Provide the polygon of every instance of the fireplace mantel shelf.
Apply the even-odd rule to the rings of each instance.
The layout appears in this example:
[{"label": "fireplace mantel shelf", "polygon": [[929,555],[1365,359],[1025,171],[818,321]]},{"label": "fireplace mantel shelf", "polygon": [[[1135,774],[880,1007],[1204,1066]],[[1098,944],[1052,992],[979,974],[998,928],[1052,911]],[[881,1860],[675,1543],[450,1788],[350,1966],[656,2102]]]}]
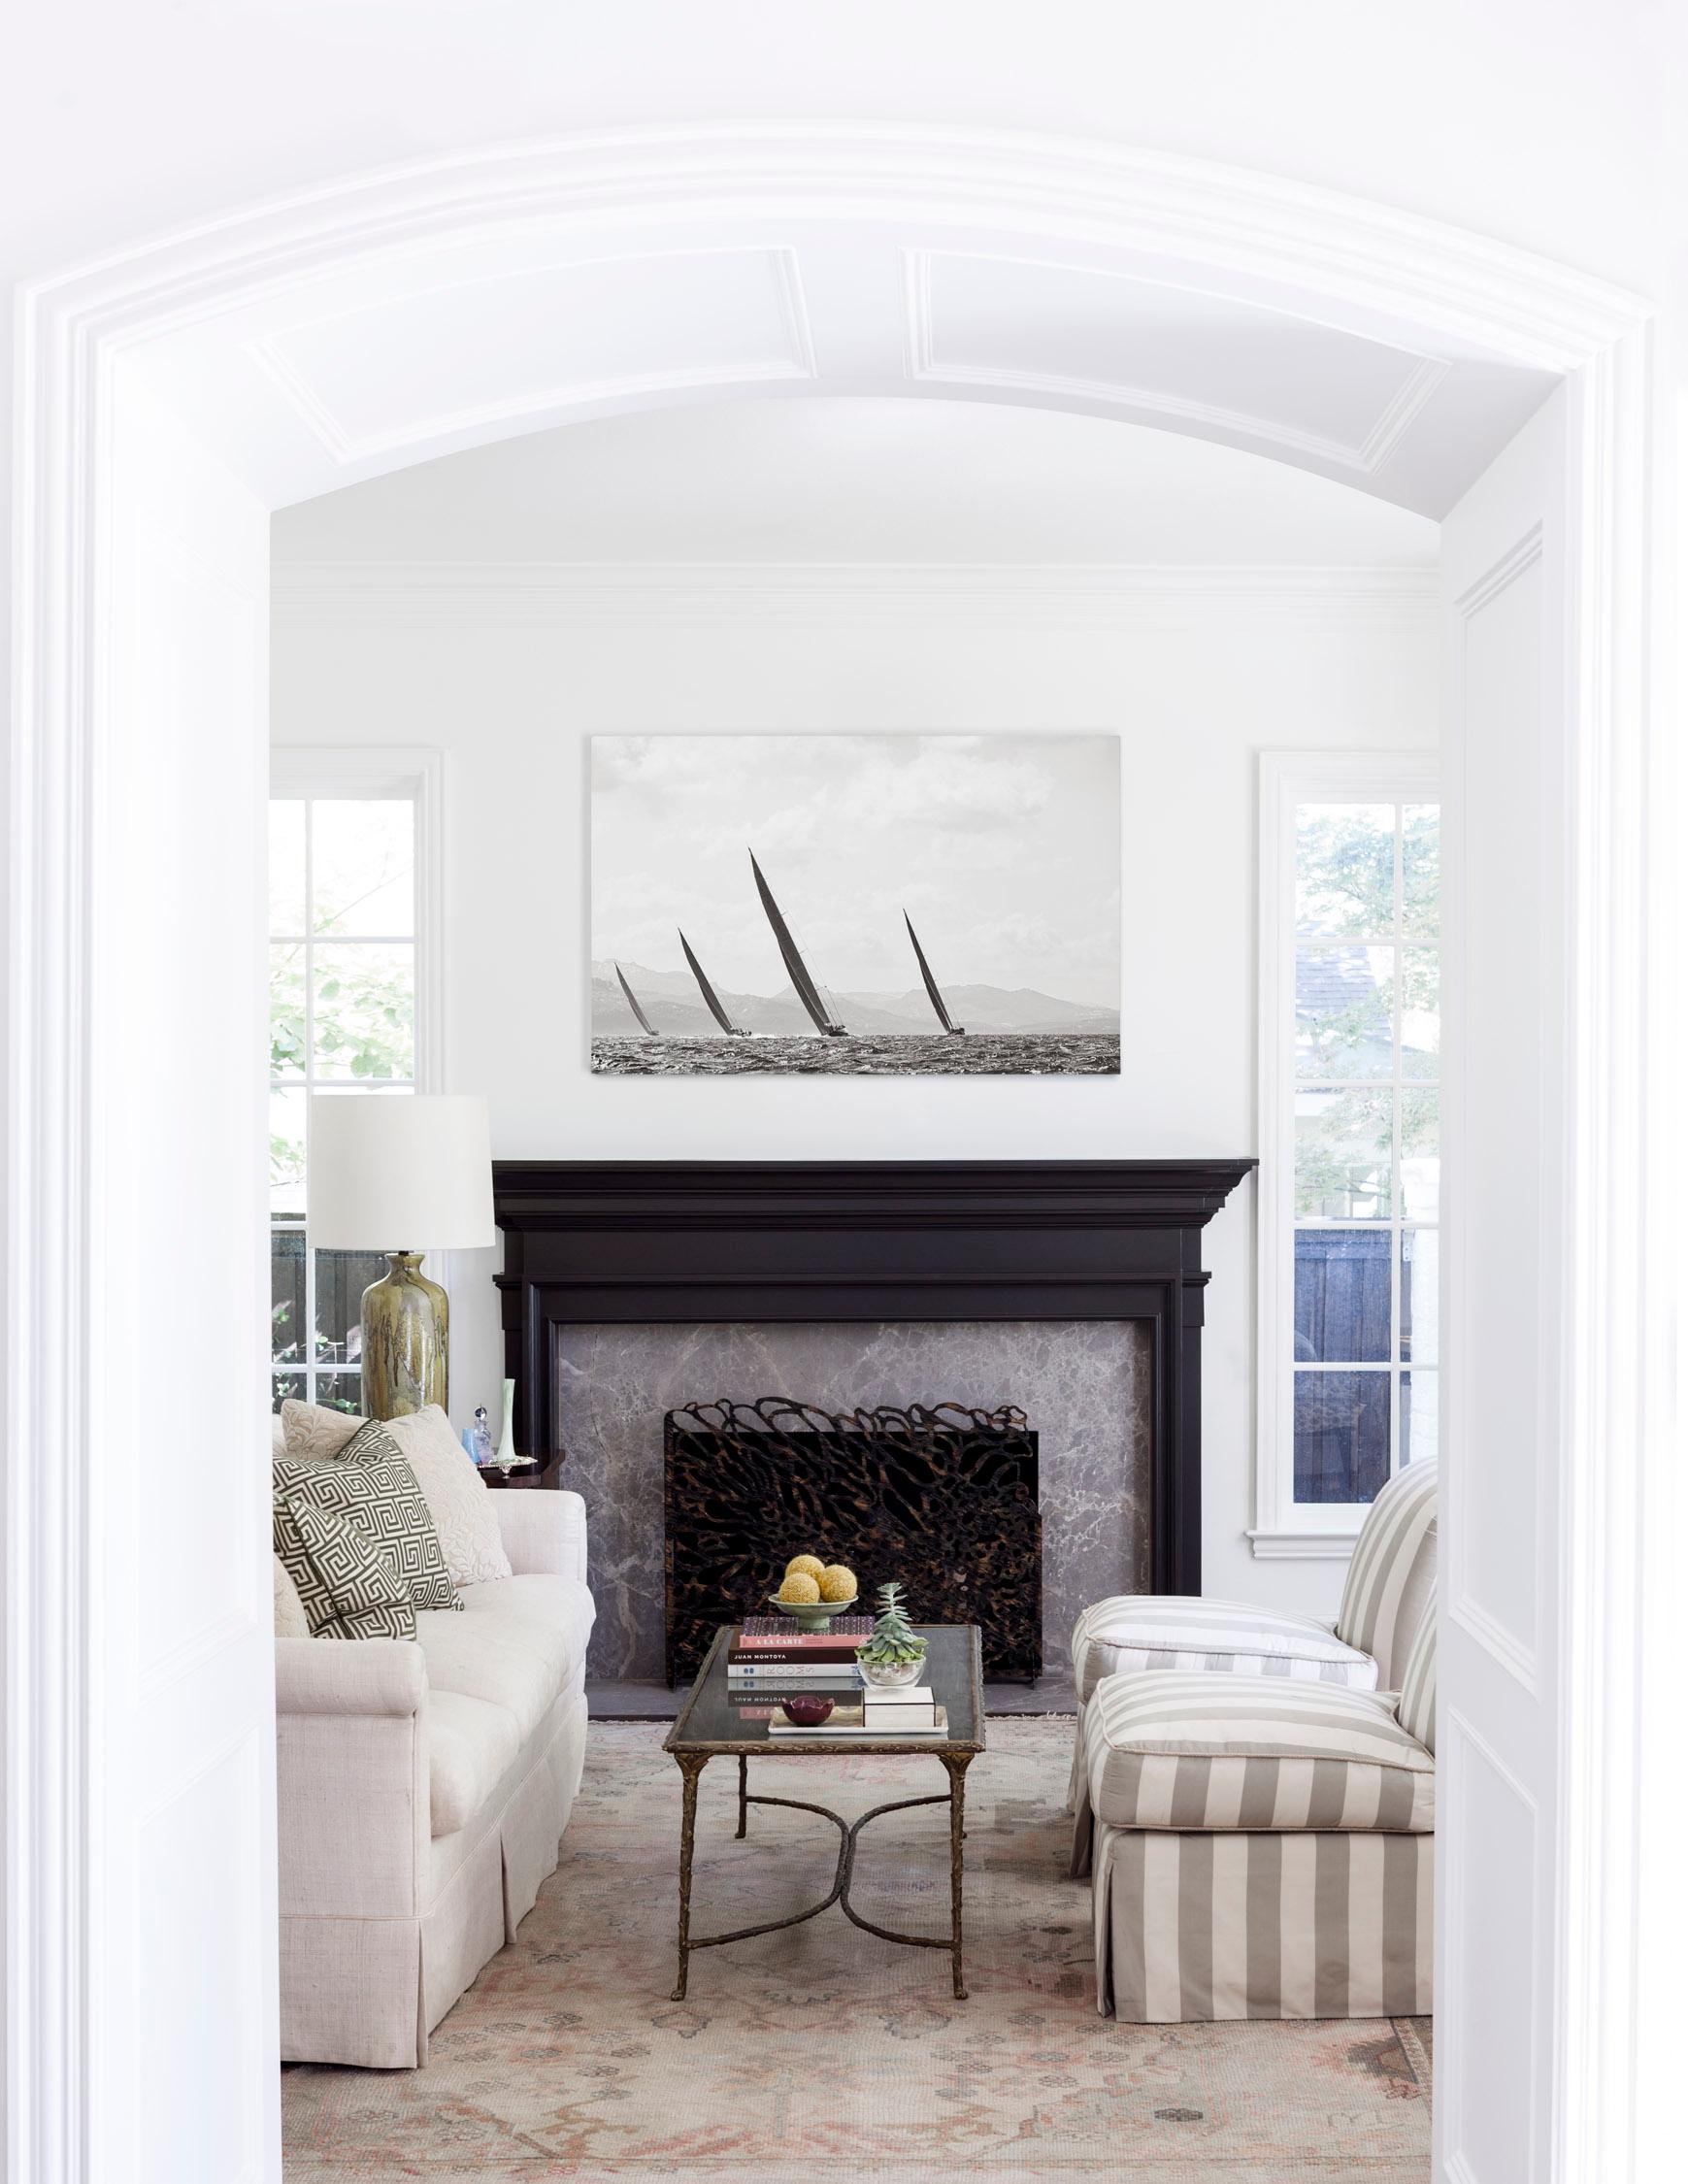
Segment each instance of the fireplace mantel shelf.
[{"label": "fireplace mantel shelf", "polygon": [[557,1331],[584,1323],[1067,1320],[1143,1320],[1153,1336],[1153,1582],[1157,1591],[1201,1590],[1200,1367],[1203,1286],[1199,1234],[1257,1163],[1238,1158],[1151,1161],[495,1162],[495,1212],[506,1239],[503,1306],[508,1372],[517,1380],[517,1445],[546,1459],[558,1453],[553,1413]]}]

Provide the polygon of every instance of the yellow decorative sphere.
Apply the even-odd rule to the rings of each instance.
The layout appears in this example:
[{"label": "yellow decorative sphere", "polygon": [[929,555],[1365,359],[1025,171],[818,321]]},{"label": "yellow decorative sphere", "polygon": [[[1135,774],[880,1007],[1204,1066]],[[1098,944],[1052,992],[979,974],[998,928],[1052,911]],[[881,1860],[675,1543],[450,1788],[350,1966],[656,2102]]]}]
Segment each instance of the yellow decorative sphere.
[{"label": "yellow decorative sphere", "polygon": [[854,1573],[846,1566],[835,1565],[824,1569],[817,1577],[820,1601],[831,1603],[852,1601],[857,1595],[857,1581]]},{"label": "yellow decorative sphere", "polygon": [[785,1574],[779,1589],[778,1597],[782,1602],[801,1605],[816,1604],[821,1598],[820,1586],[815,1577],[805,1572],[792,1572]]},{"label": "yellow decorative sphere", "polygon": [[796,1573],[819,1579],[825,1567],[819,1558],[810,1553],[802,1553],[791,1558],[785,1567],[785,1575]]}]

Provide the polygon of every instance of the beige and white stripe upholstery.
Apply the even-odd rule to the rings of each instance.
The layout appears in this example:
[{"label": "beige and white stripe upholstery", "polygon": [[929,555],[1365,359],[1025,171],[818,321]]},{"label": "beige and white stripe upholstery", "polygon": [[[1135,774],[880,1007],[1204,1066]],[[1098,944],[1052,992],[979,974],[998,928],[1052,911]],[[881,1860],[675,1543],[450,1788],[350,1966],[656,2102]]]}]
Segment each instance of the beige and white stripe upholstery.
[{"label": "beige and white stripe upholstery", "polygon": [[1180,1596],[1133,1595],[1112,1597],[1084,1609],[1076,1624],[1073,1640],[1074,1676],[1078,1700],[1083,1704],[1106,1675],[1138,1671],[1210,1671],[1337,1684],[1369,1691],[1377,1685],[1377,1664],[1315,1619],[1252,1604]]},{"label": "beige and white stripe upholstery", "polygon": [[1438,1468],[1434,1462],[1411,1464],[1385,1484],[1369,1510],[1351,1558],[1336,1626],[1337,1636],[1378,1662],[1380,1688],[1399,1691],[1411,1642],[1418,1630],[1434,1582],[1436,1566]]},{"label": "beige and white stripe upholstery", "polygon": [[1121,1831],[1098,1827],[1093,1902],[1098,2009],[1133,2023],[1420,2015],[1432,2012],[1434,1835],[1321,1832],[1220,1834]]},{"label": "beige and white stripe upholstery", "polygon": [[1397,1718],[1405,1731],[1434,1754],[1436,1747],[1436,1709],[1437,1688],[1436,1652],[1436,1595],[1434,1585],[1407,1657],[1397,1705]]},{"label": "beige and white stripe upholstery", "polygon": [[1434,1829],[1434,1757],[1399,1722],[1389,1698],[1286,1681],[1269,1683],[1197,1673],[1114,1676],[1098,1687],[1085,1719],[1089,1804],[1098,1819],[1116,1829],[1166,1829],[1195,1832],[1322,1830],[1421,1833]]},{"label": "beige and white stripe upholstery", "polygon": [[1096,1809],[1092,1884],[1098,2007],[1125,2021],[1158,2023],[1235,2018],[1365,2017],[1427,2013],[1433,2008],[1434,1735],[1436,1627],[1434,1591],[1422,1613],[1398,1700],[1304,1684],[1196,1675],[1125,1675],[1103,1682],[1086,1710],[1090,1798]]}]

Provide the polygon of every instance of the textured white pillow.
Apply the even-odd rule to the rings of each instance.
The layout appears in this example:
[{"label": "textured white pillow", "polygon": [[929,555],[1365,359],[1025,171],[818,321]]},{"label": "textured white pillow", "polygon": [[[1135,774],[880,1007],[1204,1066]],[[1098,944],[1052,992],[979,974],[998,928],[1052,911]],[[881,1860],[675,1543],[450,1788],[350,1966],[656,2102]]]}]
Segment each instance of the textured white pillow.
[{"label": "textured white pillow", "polygon": [[311,1635],[308,1617],[294,1579],[279,1556],[273,1556],[274,1573],[274,1608],[275,1638],[308,1638]]},{"label": "textured white pillow", "polygon": [[[422,1410],[381,1422],[414,1471],[428,1507],[453,1584],[460,1586],[509,1577],[513,1573],[502,1540],[492,1498],[442,1409],[432,1405]],[[365,1421],[338,1411],[288,1399],[281,1411],[289,1456],[323,1460],[337,1456]]]}]

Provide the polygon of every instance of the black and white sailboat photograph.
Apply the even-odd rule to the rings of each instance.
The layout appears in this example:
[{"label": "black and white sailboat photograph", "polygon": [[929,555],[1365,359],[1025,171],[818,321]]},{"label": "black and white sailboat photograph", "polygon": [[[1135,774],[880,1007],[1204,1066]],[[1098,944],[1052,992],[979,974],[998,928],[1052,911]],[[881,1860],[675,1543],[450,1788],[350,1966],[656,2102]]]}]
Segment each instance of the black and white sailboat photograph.
[{"label": "black and white sailboat photograph", "polygon": [[1113,1075],[1120,1068],[1119,745],[1115,735],[1055,733],[601,736],[591,739],[591,1068],[623,1075]]}]

